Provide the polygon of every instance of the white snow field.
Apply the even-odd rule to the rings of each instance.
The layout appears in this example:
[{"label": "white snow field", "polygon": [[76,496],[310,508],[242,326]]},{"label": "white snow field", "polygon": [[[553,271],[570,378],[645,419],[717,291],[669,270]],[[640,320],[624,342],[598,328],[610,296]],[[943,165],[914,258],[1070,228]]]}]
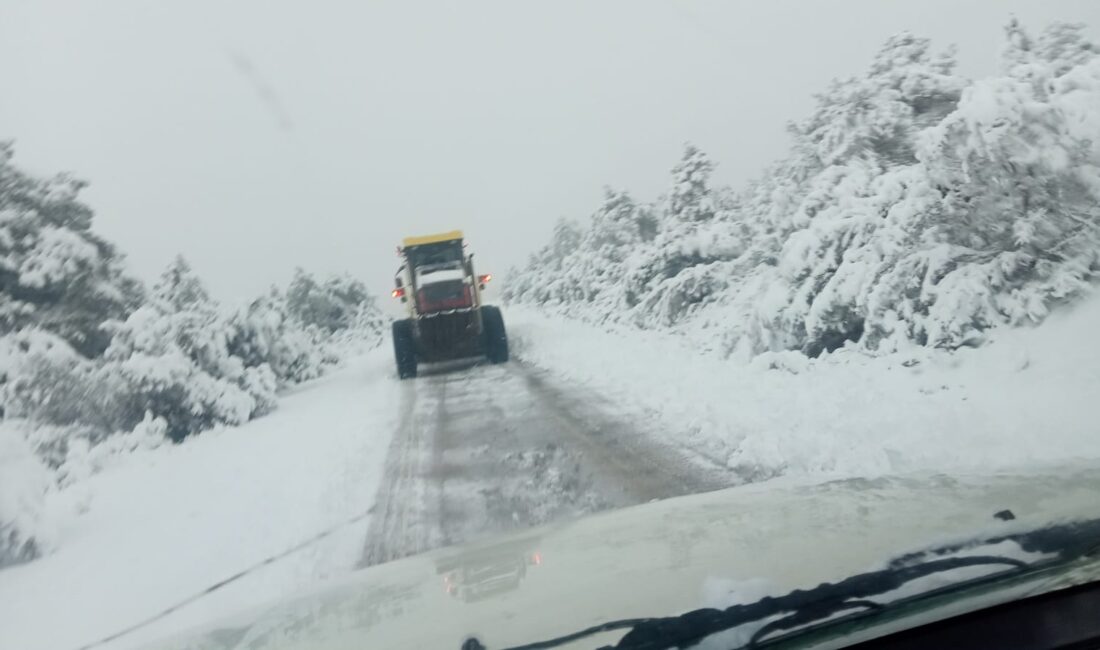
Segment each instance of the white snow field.
[{"label": "white snow field", "polygon": [[745,364],[695,352],[701,344],[679,336],[610,325],[598,326],[554,317],[529,307],[512,306],[505,309],[516,358],[601,394],[652,423],[646,429],[664,431],[669,440],[725,464],[750,482],[777,476],[862,476],[931,471],[990,471],[1100,457],[1100,336],[1100,297],[1093,296],[1035,328],[995,330],[987,347],[949,352],[918,347],[879,357],[843,349],[813,360],[797,353],[766,353]]},{"label": "white snow field", "polygon": [[[0,647],[6,650],[75,649],[134,624],[191,595],[368,508],[376,494],[397,411],[398,383],[393,377],[389,346],[383,346],[325,377],[299,386],[283,397],[276,412],[239,427],[205,432],[178,445],[127,454],[92,478],[46,497],[50,516],[61,523],[52,549],[41,559],[0,572]],[[129,647],[295,591],[304,585],[354,567],[362,551],[368,517],[171,614],[159,622],[103,647]]]}]

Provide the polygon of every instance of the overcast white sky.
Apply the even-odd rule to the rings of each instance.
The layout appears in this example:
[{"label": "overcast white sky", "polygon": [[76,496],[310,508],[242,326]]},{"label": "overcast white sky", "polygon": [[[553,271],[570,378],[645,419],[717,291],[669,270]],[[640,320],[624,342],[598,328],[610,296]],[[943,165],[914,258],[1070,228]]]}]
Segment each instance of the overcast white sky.
[{"label": "overcast white sky", "polygon": [[862,72],[880,43],[902,29],[958,46],[962,72],[973,77],[994,72],[1004,24],[1013,13],[1035,31],[1052,20],[1086,21],[1094,38],[1100,25],[1100,0],[718,1],[579,0],[418,2],[226,0],[0,0],[0,139],[15,139],[17,163],[36,172],[73,171],[92,183],[84,198],[98,211],[97,230],[123,247],[136,273],[149,280],[178,252],[184,253],[221,299],[241,300],[287,278],[297,265],[319,272],[348,271],[380,291],[388,289],[396,262],[394,247],[404,235],[464,228],[484,270],[500,273],[543,243],[558,216],[585,218],[599,203],[602,185],[622,187],[647,200],[661,192],[685,141],[696,143],[718,162],[717,181],[739,186],[786,150],[785,122],[806,115],[814,94],[832,78]]}]

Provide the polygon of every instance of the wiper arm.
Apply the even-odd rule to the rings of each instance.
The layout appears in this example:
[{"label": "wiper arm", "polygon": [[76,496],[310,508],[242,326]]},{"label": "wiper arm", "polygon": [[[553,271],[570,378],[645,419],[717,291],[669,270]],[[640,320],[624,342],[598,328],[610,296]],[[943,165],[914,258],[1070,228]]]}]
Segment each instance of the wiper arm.
[{"label": "wiper arm", "polygon": [[[919,558],[961,551],[970,547],[1014,541],[1027,553],[1059,554],[1055,561],[1039,565],[1060,564],[1095,552],[1100,534],[1100,519],[1047,527],[1023,533],[1005,535],[937,548],[896,558],[885,569],[855,575],[835,583],[824,583],[809,590],[796,590],[780,597],[767,597],[750,604],[735,605],[723,610],[708,608],[694,610],[677,616],[618,620],[601,624],[561,637],[509,648],[504,650],[539,650],[557,647],[600,633],[629,628],[629,632],[613,647],[619,650],[654,650],[693,644],[707,636],[785,614],[784,618],[768,623],[755,632],[747,646],[754,647],[765,635],[810,624],[851,609],[883,609],[885,605],[868,599],[896,590],[915,580],[932,575],[967,567],[1000,565],[1009,567],[1010,571],[994,573],[979,580],[1001,579],[1007,574],[1021,573],[1038,566],[1017,559],[1000,556],[978,556],[950,557],[918,562]],[[484,650],[484,646],[475,639],[468,639],[462,650]],[[959,586],[975,583],[966,580]],[[609,645],[599,650],[612,650]]]},{"label": "wiper arm", "polygon": [[1003,565],[1016,569],[1025,569],[1030,566],[1021,560],[996,556],[974,556],[945,558],[907,566],[858,574],[835,583],[825,583],[811,589],[793,591],[781,597],[766,597],[754,603],[733,606],[724,610],[702,609],[677,617],[652,619],[634,627],[614,648],[620,649],[641,650],[672,647],[696,642],[706,636],[790,612],[789,616],[760,628],[749,643],[750,648],[767,633],[801,626],[849,609],[862,608],[876,609],[883,606],[866,599],[893,591],[919,578],[967,567]]},{"label": "wiper arm", "polygon": [[[608,622],[553,639],[510,647],[503,650],[541,650],[558,647],[593,635],[627,628],[631,629],[613,648],[635,650],[663,649],[696,642],[705,636],[789,612],[792,616],[767,624],[757,635],[806,624],[848,609],[882,607],[864,598],[894,590],[913,580],[940,572],[971,566],[1005,565],[1024,570],[1030,565],[1017,559],[993,556],[976,556],[935,560],[919,564],[856,575],[836,583],[825,583],[808,590],[795,590],[784,596],[764,598],[751,604],[738,605],[722,610],[708,608],[695,610],[673,617],[627,619]],[[477,639],[468,639],[462,646],[462,650],[487,650]],[[609,645],[599,650],[610,650]]]}]

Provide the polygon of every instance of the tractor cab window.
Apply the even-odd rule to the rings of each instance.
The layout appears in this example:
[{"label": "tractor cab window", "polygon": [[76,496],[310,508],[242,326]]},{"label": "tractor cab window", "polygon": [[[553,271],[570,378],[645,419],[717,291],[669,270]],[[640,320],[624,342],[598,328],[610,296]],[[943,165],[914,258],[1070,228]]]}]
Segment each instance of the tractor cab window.
[{"label": "tractor cab window", "polygon": [[408,261],[416,269],[449,264],[462,264],[464,257],[464,253],[461,239],[420,245],[406,249],[405,254]]}]

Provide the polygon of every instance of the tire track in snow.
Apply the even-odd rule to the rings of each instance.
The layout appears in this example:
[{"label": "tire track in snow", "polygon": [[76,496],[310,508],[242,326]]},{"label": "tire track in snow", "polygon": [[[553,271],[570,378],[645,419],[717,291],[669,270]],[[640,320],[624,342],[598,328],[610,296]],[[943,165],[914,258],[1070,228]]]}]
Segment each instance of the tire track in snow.
[{"label": "tire track in snow", "polygon": [[410,383],[403,386],[401,397],[401,418],[387,453],[383,478],[375,501],[373,518],[369,526],[361,565],[371,565],[389,561],[405,555],[423,552],[438,545],[439,531],[432,528],[436,519],[430,511],[430,502],[426,497],[427,486],[423,479],[428,467],[428,456],[433,445],[428,435],[435,427],[418,408],[417,386]]},{"label": "tire track in snow", "polygon": [[555,384],[543,374],[514,361],[501,366],[461,364],[430,371],[402,385],[401,420],[388,453],[384,478],[375,502],[375,514],[367,534],[361,565],[372,565],[446,546],[601,510],[724,487],[741,482],[736,475],[660,443],[636,421],[611,412],[599,396]]},{"label": "tire track in snow", "polygon": [[521,371],[532,393],[560,423],[559,431],[570,437],[570,443],[580,449],[587,460],[601,469],[600,476],[607,489],[621,492],[624,505],[716,490],[744,482],[726,468],[699,455],[689,458],[680,450],[662,444],[646,434],[635,420],[611,418],[598,397],[582,397],[576,392],[553,384],[542,374],[521,365]]}]

